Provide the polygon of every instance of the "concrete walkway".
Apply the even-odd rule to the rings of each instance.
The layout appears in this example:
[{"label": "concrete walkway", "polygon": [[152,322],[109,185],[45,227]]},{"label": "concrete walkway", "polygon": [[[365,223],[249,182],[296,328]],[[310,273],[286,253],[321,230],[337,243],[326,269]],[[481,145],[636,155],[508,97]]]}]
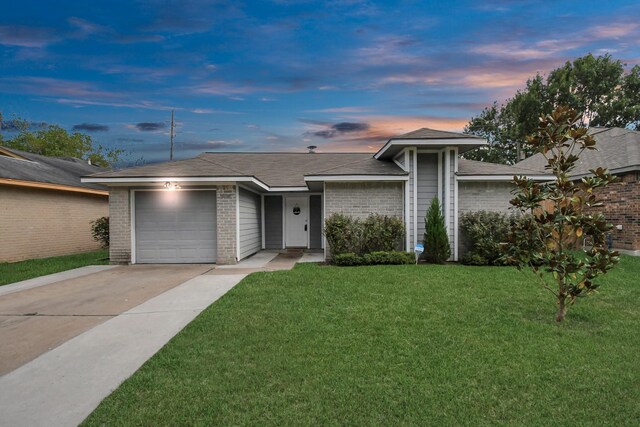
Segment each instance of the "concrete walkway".
[{"label": "concrete walkway", "polygon": [[76,426],[88,416],[99,403],[190,322],[204,309],[223,295],[243,278],[243,274],[227,275],[200,275],[93,328],[0,378],[0,426]]}]

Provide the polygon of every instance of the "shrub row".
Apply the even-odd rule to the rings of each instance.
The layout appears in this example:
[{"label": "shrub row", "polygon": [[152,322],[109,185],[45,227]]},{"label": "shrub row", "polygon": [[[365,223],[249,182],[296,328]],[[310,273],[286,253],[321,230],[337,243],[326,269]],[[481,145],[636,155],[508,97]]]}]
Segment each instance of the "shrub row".
[{"label": "shrub row", "polygon": [[324,233],[332,256],[349,253],[355,254],[359,256],[369,253],[382,251],[387,252],[400,249],[405,235],[405,228],[401,219],[394,217],[372,214],[363,220],[338,213],[329,216],[325,221]]},{"label": "shrub row", "polygon": [[377,251],[362,255],[358,255],[354,253],[343,253],[334,256],[333,260],[336,265],[341,266],[352,266],[375,265],[390,265],[415,264],[415,258],[414,254],[401,251]]}]

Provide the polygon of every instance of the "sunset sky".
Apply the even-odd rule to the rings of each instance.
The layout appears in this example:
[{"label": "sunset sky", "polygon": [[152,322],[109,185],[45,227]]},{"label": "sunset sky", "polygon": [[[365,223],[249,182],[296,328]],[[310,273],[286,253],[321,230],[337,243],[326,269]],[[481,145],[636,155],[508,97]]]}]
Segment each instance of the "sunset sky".
[{"label": "sunset sky", "polygon": [[[602,54],[608,52],[632,66],[640,62],[640,2],[636,1],[561,1],[545,2],[500,0],[451,2],[333,0],[324,2],[297,0],[249,1],[110,1],[46,2],[25,0],[3,5],[0,17],[0,109],[6,120],[15,115],[36,123],[56,124],[90,134],[98,144],[129,150],[133,159],[142,156],[150,162],[168,159],[170,109],[175,109],[177,125],[176,152],[179,159],[207,151],[300,151],[312,143],[322,151],[374,151],[390,136],[423,127],[458,131],[487,104],[510,96],[537,72],[545,73],[568,60],[587,53]],[[3,130],[5,137],[11,137],[11,129]]]}]

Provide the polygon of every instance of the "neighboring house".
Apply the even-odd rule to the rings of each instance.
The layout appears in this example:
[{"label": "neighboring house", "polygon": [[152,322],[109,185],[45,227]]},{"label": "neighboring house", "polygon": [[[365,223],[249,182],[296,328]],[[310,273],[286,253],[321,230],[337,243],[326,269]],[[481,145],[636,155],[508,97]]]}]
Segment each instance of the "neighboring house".
[{"label": "neighboring house", "polygon": [[373,157],[370,153],[203,153],[195,158],[98,174],[83,178],[83,182],[106,185],[110,188],[111,261],[115,263],[234,263],[262,249],[305,248],[326,249],[322,231],[324,219],[336,211],[362,218],[374,213],[401,217],[406,225],[405,249],[411,251],[423,238],[425,213],[432,198],[438,195],[443,205],[454,261],[459,258],[458,227],[458,212],[485,209],[504,210],[508,208],[513,175],[525,175],[546,179],[548,175],[526,169],[459,159],[459,154],[486,144],[484,139],[470,135],[426,129],[391,138]]},{"label": "neighboring house", "polygon": [[[603,212],[607,219],[615,226],[611,234],[614,248],[640,253],[640,132],[622,128],[609,128],[593,127],[589,131],[596,141],[596,150],[585,150],[580,156],[578,165],[572,173],[571,178],[579,179],[590,174],[589,170],[601,167],[609,168],[610,172],[618,176],[619,181],[607,187],[604,194],[605,206]],[[546,164],[545,158],[539,153],[520,162],[515,166],[543,171]]]},{"label": "neighboring house", "polygon": [[0,262],[15,261],[27,259],[62,255],[99,249],[99,244],[92,239],[90,221],[108,215],[108,192],[105,187],[95,184],[81,182],[81,176],[106,170],[78,159],[49,157],[29,153],[0,146]]}]

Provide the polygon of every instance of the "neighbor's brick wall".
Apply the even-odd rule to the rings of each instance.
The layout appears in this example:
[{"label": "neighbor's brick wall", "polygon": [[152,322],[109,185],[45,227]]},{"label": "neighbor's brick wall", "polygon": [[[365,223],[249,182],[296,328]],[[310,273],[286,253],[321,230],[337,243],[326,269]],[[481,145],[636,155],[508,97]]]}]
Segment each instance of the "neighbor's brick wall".
[{"label": "neighbor's brick wall", "polygon": [[233,264],[237,263],[237,220],[236,216],[237,190],[236,186],[231,185],[225,186],[218,186],[216,191],[217,203],[217,264]]},{"label": "neighbor's brick wall", "polygon": [[130,212],[130,192],[129,188],[123,187],[111,187],[109,195],[110,237],[110,262],[113,264],[125,264],[131,262],[131,235]]},{"label": "neighbor's brick wall", "polygon": [[95,195],[3,185],[0,185],[0,262],[64,255],[95,250],[101,247],[91,236],[91,221],[108,214],[107,197]]},{"label": "neighbor's brick wall", "polygon": [[[640,172],[634,172],[618,176],[619,181],[606,187],[605,191],[601,194],[604,200],[605,206],[603,212],[606,218],[614,227],[614,228],[611,233],[613,237],[613,247],[617,249],[636,250],[640,250]],[[617,230],[615,227],[622,224],[622,230]]]}]

